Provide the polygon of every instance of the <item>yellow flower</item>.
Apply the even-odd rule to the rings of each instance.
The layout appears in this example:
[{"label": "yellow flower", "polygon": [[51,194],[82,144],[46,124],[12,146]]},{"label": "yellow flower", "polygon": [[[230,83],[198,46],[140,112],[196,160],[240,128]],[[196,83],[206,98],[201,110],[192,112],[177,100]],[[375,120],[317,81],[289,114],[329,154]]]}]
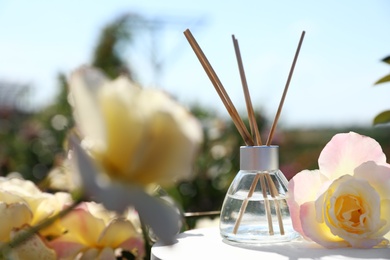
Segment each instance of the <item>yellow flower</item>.
[{"label": "yellow flower", "polygon": [[143,240],[140,228],[136,228],[127,216],[118,216],[114,213],[106,210],[99,204],[91,202],[84,202],[77,208],[64,217],[61,221],[63,226],[68,230],[64,235],[49,243],[56,251],[59,259],[109,259],[116,260],[116,250],[126,250],[133,253],[137,258],[141,259],[144,255],[144,249]]},{"label": "yellow flower", "polygon": [[[45,220],[49,217],[59,212],[65,204],[71,201],[69,194],[64,193],[50,194],[42,192],[30,181],[14,178],[9,179],[0,176],[0,217],[1,221],[0,230],[0,244],[4,245],[9,242],[15,237],[22,233],[30,227],[35,225]],[[52,225],[44,229],[40,230],[39,234],[33,236],[23,243],[12,250],[8,256],[17,259],[24,259],[28,251],[31,257],[36,256],[40,259],[55,259],[55,253],[51,248],[46,245],[45,236],[58,236],[62,234],[63,228],[57,222]]]},{"label": "yellow flower", "polygon": [[[58,213],[63,209],[65,205],[70,205],[72,201],[70,194],[63,192],[58,192],[54,194],[43,192],[31,181],[15,178],[8,179],[0,177],[0,201],[9,205],[13,203],[20,203],[26,206],[30,212],[31,216],[30,220],[25,223],[31,226],[35,225]],[[57,236],[63,234],[63,229],[57,222],[52,225],[41,230],[40,234],[44,236]]]},{"label": "yellow flower", "polygon": [[161,185],[171,185],[175,180],[189,177],[191,172],[193,159],[202,140],[202,131],[200,123],[183,107],[176,102],[163,91],[155,89],[142,89],[124,77],[111,81],[98,71],[90,68],[83,67],[71,75],[70,82],[70,92],[74,109],[76,122],[82,134],[84,148],[88,150],[103,172],[112,178],[133,184],[144,186],[154,183]]},{"label": "yellow flower", "polygon": [[186,110],[161,90],[151,89],[142,89],[124,77],[120,77],[112,81],[108,79],[98,70],[91,68],[83,67],[72,74],[70,80],[70,99],[73,106],[77,129],[81,134],[81,143],[75,138],[71,139],[73,158],[77,167],[84,192],[92,197],[94,201],[101,203],[109,210],[122,211],[131,205],[135,208],[143,222],[149,225],[158,238],[167,243],[172,242],[172,238],[180,229],[181,219],[180,212],[160,199],[150,196],[147,191],[156,184],[165,186],[174,184],[176,180],[188,178],[192,172],[192,163],[203,137],[203,133],[199,121]]}]

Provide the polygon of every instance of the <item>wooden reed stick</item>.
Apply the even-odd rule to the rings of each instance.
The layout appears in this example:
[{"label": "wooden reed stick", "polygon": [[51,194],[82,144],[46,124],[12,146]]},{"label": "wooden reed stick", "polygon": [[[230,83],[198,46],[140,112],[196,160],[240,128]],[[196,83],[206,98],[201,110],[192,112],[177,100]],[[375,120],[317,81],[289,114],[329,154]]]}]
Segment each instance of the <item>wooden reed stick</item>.
[{"label": "wooden reed stick", "polygon": [[244,68],[240,51],[238,41],[235,37],[236,36],[232,35],[232,38],[237,60],[239,70],[243,89],[245,98],[248,115],[251,132],[253,138],[256,145],[260,146],[262,143],[254,112],[250,95],[244,70]]},{"label": "wooden reed stick", "polygon": [[275,210],[277,215],[280,233],[282,235],[284,235],[285,234],[283,222],[280,207],[278,199],[277,201],[277,196],[279,196],[279,193],[275,186],[274,182],[273,182],[271,177],[269,173],[265,173],[265,176],[268,183],[269,189],[275,205]]},{"label": "wooden reed stick", "polygon": [[259,182],[260,174],[256,174],[256,175],[252,183],[249,191],[247,196],[243,202],[240,209],[238,218],[236,220],[233,231],[233,234],[236,234],[240,225],[241,221],[246,209],[247,205],[249,201],[249,198],[251,198],[257,185],[258,180]]},{"label": "wooden reed stick", "polygon": [[303,30],[295,55],[289,74],[283,93],[280,103],[270,131],[266,144],[268,146],[271,144],[274,134],[278,120],[280,116],[283,105],[288,89],[292,76],[295,66],[301,47],[304,38],[305,32]]},{"label": "wooden reed stick", "polygon": [[260,181],[262,189],[264,200],[266,213],[269,230],[269,234],[272,235],[274,235],[271,212],[270,203],[268,199],[267,190],[264,174],[260,174]]},{"label": "wooden reed stick", "polygon": [[195,53],[208,76],[216,90],[227,110],[231,117],[237,129],[247,145],[253,146],[254,142],[245,125],[239,115],[235,107],[231,101],[226,91],[215,72],[198,44],[189,29],[184,31],[184,34]]},{"label": "wooden reed stick", "polygon": [[[267,172],[264,177],[261,173],[260,181],[262,189],[264,200],[270,236],[274,234],[273,228],[272,221],[271,211],[267,193],[267,188],[265,182],[265,178],[268,182],[271,196],[273,199],[274,197],[275,209],[277,216],[281,235],[284,235],[284,229],[283,222],[281,214],[279,202],[275,199],[278,195],[278,192],[271,178]],[[298,46],[287,81],[281,100],[279,106],[278,111],[276,115],[269,135],[267,141],[266,145],[269,146],[272,140],[273,136],[282,108],[292,76],[295,66],[305,34],[303,30]],[[243,68],[242,61],[240,55],[238,46],[238,42],[233,35],[233,41],[240,70],[240,74],[242,78],[243,87],[245,92],[247,88],[245,77],[243,79]],[[239,224],[241,220],[243,212],[240,208],[240,214],[238,220],[235,225],[234,230],[238,230]],[[254,179],[251,186],[256,185],[258,180]],[[248,196],[244,201],[243,204],[249,199],[249,193]],[[246,205],[243,207],[246,208]],[[249,97],[249,90],[248,95]]]}]

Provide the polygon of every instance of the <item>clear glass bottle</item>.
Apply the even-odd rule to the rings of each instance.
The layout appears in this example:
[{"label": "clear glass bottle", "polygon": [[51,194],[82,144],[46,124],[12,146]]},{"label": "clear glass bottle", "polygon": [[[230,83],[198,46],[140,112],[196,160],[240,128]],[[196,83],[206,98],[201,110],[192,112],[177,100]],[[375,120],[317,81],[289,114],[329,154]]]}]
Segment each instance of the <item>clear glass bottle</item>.
[{"label": "clear glass bottle", "polygon": [[284,175],[279,169],[278,146],[242,146],[240,149],[240,170],[231,184],[226,195],[222,206],[220,218],[220,232],[221,236],[229,241],[240,243],[267,243],[284,242],[292,240],[298,237],[298,233],[293,230],[289,211],[286,199],[288,182]]}]

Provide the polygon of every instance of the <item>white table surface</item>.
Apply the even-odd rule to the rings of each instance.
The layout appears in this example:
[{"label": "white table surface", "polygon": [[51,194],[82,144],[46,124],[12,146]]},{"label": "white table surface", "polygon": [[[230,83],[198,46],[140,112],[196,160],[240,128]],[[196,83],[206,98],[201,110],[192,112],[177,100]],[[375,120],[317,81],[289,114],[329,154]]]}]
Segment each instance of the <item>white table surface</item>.
[{"label": "white table surface", "polygon": [[233,259],[284,260],[308,260],[312,259],[319,260],[329,260],[340,259],[344,260],[357,259],[361,260],[366,259],[390,259],[390,247],[386,248],[370,249],[355,249],[351,248],[333,249],[326,249],[314,243],[307,242],[301,239],[298,239],[287,243],[267,244],[253,246],[234,246],[225,242],[220,235],[218,227],[213,227],[190,230],[177,235],[175,243],[169,246],[158,243],[154,244],[151,251],[151,260],[180,260],[203,259]]}]

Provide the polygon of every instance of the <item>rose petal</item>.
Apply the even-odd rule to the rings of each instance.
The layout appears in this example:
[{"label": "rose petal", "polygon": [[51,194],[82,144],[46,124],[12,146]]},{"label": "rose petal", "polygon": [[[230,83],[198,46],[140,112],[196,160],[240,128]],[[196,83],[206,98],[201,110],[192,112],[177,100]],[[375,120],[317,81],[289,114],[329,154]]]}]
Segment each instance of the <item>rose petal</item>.
[{"label": "rose petal", "polygon": [[32,181],[16,178],[11,178],[1,177],[0,180],[0,189],[8,191],[14,194],[16,194],[22,197],[32,197],[36,195],[40,196],[43,193],[38,188]]},{"label": "rose petal", "polygon": [[164,242],[168,244],[173,242],[173,237],[180,231],[181,217],[177,209],[163,202],[161,199],[153,197],[144,192],[142,188],[131,185],[122,185],[121,183],[113,182],[110,183],[98,182],[97,177],[99,173],[87,155],[75,140],[71,139],[75,151],[77,166],[81,175],[83,186],[87,195],[93,196],[95,201],[103,204],[108,210],[112,210],[123,213],[126,208],[133,206],[138,212],[141,219],[152,228],[154,233]]},{"label": "rose petal", "polygon": [[[338,236],[348,241],[352,239],[362,239],[371,238],[373,233],[377,232],[383,225],[382,221],[380,219],[380,197],[373,187],[365,180],[359,179],[349,175],[345,175],[334,181],[325,194],[319,198],[316,202],[317,216],[322,215],[326,216],[324,219],[333,234]],[[343,201],[351,196],[359,199],[360,208],[365,216],[365,220],[359,219],[359,225],[352,225],[352,222],[340,222],[341,214],[348,214],[350,210],[357,210],[355,203],[348,203],[342,204],[342,211],[338,212],[341,208],[337,209],[335,204],[339,201],[339,197]],[[351,216],[347,215],[343,216],[347,218]]]},{"label": "rose petal", "polygon": [[1,222],[0,227],[0,242],[8,242],[10,238],[11,232],[14,228],[19,228],[26,224],[29,224],[32,218],[32,213],[26,204],[22,203],[13,203],[9,205],[3,202],[0,202],[0,218]]},{"label": "rose petal", "polygon": [[308,202],[303,204],[300,208],[300,216],[302,225],[302,229],[306,237],[310,238],[310,239],[319,244],[327,248],[336,248],[347,247],[348,243],[339,237],[332,234],[329,228],[324,221],[318,222],[317,220],[319,216],[316,215],[316,211],[314,202]]},{"label": "rose petal", "polygon": [[99,238],[98,243],[105,246],[113,248],[117,248],[123,243],[127,240],[131,238],[138,238],[141,240],[143,239],[139,235],[130,221],[123,219],[118,218],[111,221],[106,228],[102,233]]},{"label": "rose petal", "polygon": [[390,199],[390,165],[377,165],[374,161],[370,161],[360,165],[360,166],[355,169],[354,173],[354,177],[366,180],[371,184],[378,193],[382,199]]},{"label": "rose petal", "polygon": [[93,140],[104,140],[105,136],[105,129],[102,118],[101,112],[97,104],[97,92],[108,80],[100,70],[83,67],[73,72],[69,80],[71,103],[74,109],[74,116],[78,126],[83,134],[89,137]]},{"label": "rose petal", "polygon": [[[384,199],[386,200],[381,200],[381,209],[380,216],[381,220],[385,222],[384,224],[378,231],[375,235],[378,236],[386,236],[390,231],[390,218],[389,220],[390,212],[390,199]],[[390,236],[386,238],[390,239]]]},{"label": "rose petal", "polygon": [[360,135],[353,132],[336,134],[324,148],[321,153],[318,161],[320,171],[330,179],[335,179],[345,174],[353,175],[354,169],[361,164],[368,161],[373,161],[379,164],[386,164],[386,157],[379,143],[375,140],[369,137]]},{"label": "rose petal", "polygon": [[[172,116],[172,115],[162,112],[154,112],[148,128],[148,134],[150,138],[144,145],[145,146],[140,155],[133,173],[128,180],[132,183],[139,184],[143,186],[155,182],[167,186],[174,181],[177,176],[187,176],[190,169],[189,165],[192,157],[188,155],[183,147],[190,147],[192,146],[181,132],[179,127]],[[153,158],[153,163],[150,163],[150,158]]]},{"label": "rose petal", "polygon": [[122,243],[119,247],[132,253],[137,257],[142,258],[145,256],[145,250],[144,243],[143,239],[135,238],[130,238]]},{"label": "rose petal", "polygon": [[76,257],[85,247],[85,245],[75,242],[67,241],[65,237],[65,240],[63,236],[58,239],[56,239],[50,242],[49,243],[50,247],[54,249],[57,255],[58,259],[76,259]]},{"label": "rose petal", "polygon": [[390,241],[390,232],[389,232],[385,234],[384,237],[386,239],[389,241]]},{"label": "rose petal", "polygon": [[89,201],[91,202],[86,202],[81,204],[80,206],[84,206],[83,207],[84,210],[89,212],[93,217],[103,220],[104,224],[107,226],[111,220],[117,217],[117,215],[115,212],[107,210],[102,204],[97,203],[93,201]]},{"label": "rose petal", "polygon": [[89,246],[96,244],[98,238],[105,227],[105,224],[103,220],[96,218],[83,209],[77,208],[71,212],[64,217],[61,222],[64,227],[69,231],[58,239],[62,241],[74,242]]},{"label": "rose petal", "polygon": [[107,149],[102,151],[100,155],[103,160],[104,166],[111,174],[117,174],[119,178],[124,178],[125,173],[131,175],[130,169],[135,167],[137,160],[140,155],[135,152],[140,151],[144,148],[146,135],[147,135],[145,123],[142,112],[134,113],[134,111],[142,111],[137,108],[136,101],[140,91],[140,88],[134,88],[130,81],[123,78],[119,78],[109,85],[103,86],[99,94],[99,106],[102,110],[103,119],[105,123],[107,134],[105,140],[107,145]]},{"label": "rose petal", "polygon": [[105,224],[103,220],[94,217],[91,213],[87,211],[87,207],[86,203],[82,203],[79,207],[75,209],[64,217],[62,218],[61,223],[67,230],[67,232],[61,236],[50,242],[51,246],[55,249],[58,254],[62,256],[71,258],[76,256],[81,250],[85,248],[96,247],[98,238],[105,227]]},{"label": "rose petal", "polygon": [[289,182],[288,187],[289,195],[289,199],[296,201],[300,205],[306,202],[310,201],[314,201],[319,196],[319,191],[324,183],[328,180],[319,170],[314,170],[312,171],[308,170],[304,170],[295,175]]},{"label": "rose petal", "polygon": [[380,236],[384,235],[390,231],[390,220],[388,220],[390,213],[390,169],[389,165],[378,165],[373,162],[367,162],[362,164],[362,165],[355,169],[355,177],[362,179],[367,180],[370,184],[378,193],[381,199],[381,206],[380,219],[385,221],[384,226],[380,229],[376,235]]},{"label": "rose petal", "polygon": [[[326,181],[326,177],[317,170],[314,171],[304,170],[295,175],[289,182],[288,187],[288,195],[287,202],[289,207],[290,215],[292,220],[293,228],[299,233],[303,234],[300,217],[300,206],[307,202],[316,200],[320,189],[322,184]],[[307,184],[310,183],[310,185]]]}]

